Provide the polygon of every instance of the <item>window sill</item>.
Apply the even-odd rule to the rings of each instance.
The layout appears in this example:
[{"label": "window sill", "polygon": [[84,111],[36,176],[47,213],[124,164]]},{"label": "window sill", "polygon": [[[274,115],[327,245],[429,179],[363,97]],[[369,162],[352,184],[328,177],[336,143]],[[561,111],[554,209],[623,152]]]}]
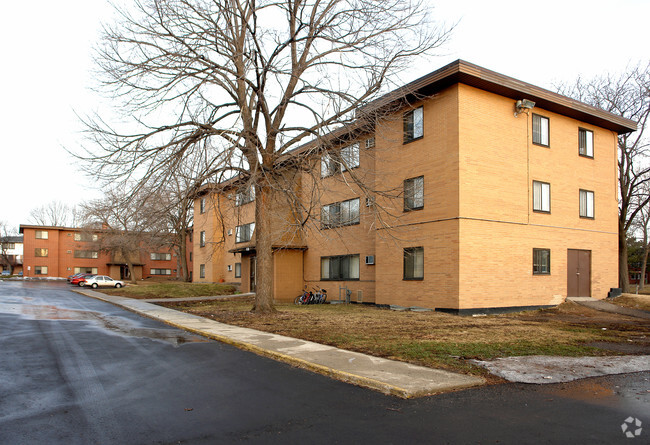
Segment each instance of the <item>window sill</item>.
[{"label": "window sill", "polygon": [[340,281],[338,282],[347,281],[358,281],[361,279],[357,278],[321,278],[320,281],[326,281],[333,282]]},{"label": "window sill", "polygon": [[538,146],[544,147],[546,148],[550,148],[550,144],[546,144],[535,142],[533,140],[532,144]]},{"label": "window sill", "polygon": [[403,281],[423,281],[424,279],[424,277],[420,278],[403,278]]},{"label": "window sill", "polygon": [[404,213],[409,212],[423,210],[424,208],[424,206],[420,206],[422,207],[406,208],[403,209]]},{"label": "window sill", "polygon": [[547,214],[551,214],[551,212],[550,211],[540,210],[533,209],[533,212],[536,213]]},{"label": "window sill", "polygon": [[403,140],[403,145],[406,145],[412,142],[417,141],[423,139],[424,136],[423,135],[416,138],[406,140]]},{"label": "window sill", "polygon": [[533,272],[533,276],[550,276],[551,274],[550,272],[546,273],[542,272]]},{"label": "window sill", "polygon": [[593,220],[596,218],[592,216],[591,217],[589,216],[582,216],[581,214],[580,219]]},{"label": "window sill", "polygon": [[356,225],[360,225],[360,222],[355,222],[353,223],[348,224],[344,224],[329,226],[321,226],[321,230],[325,230],[336,229],[344,227],[354,226]]},{"label": "window sill", "polygon": [[592,156],[591,156],[584,154],[579,153],[579,157],[585,158],[593,160],[594,158],[593,154]]}]

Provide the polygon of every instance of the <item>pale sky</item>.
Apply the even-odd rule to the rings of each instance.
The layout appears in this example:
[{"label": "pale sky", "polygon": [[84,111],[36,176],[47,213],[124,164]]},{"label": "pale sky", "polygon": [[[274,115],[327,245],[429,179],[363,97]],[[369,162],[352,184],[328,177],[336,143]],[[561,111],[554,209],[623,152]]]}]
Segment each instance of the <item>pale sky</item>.
[{"label": "pale sky", "polygon": [[[94,186],[94,182],[65,150],[79,146],[82,127],[75,113],[83,115],[98,109],[100,98],[92,90],[92,47],[97,42],[101,21],[110,18],[111,10],[104,0],[34,0],[27,2],[4,2],[0,10],[0,37],[3,59],[0,81],[2,96],[0,111],[0,162],[3,188],[0,203],[0,219],[8,222],[17,229],[19,224],[29,223],[29,210],[56,200],[72,205],[101,194]],[[440,55],[414,64],[413,71],[403,75],[397,82],[405,83],[459,58],[512,77],[550,89],[557,82],[570,81],[578,76],[589,77],[622,70],[629,64],[648,59],[649,37],[647,23],[650,12],[650,0],[547,0],[543,2],[500,0],[429,0],[435,5],[434,18],[449,23],[459,22],[449,43],[438,51]]]}]

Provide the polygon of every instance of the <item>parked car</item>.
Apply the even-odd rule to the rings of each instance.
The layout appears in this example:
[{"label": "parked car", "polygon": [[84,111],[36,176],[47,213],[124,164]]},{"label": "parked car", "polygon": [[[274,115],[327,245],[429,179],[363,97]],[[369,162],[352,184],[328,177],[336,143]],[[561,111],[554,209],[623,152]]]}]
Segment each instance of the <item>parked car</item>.
[{"label": "parked car", "polygon": [[82,274],[78,276],[71,279],[70,284],[74,285],[83,286],[85,281],[87,278],[95,276],[94,274]]},{"label": "parked car", "polygon": [[86,279],[83,285],[85,286],[89,286],[93,288],[104,287],[111,287],[120,288],[124,286],[124,281],[115,280],[108,276],[97,275],[95,276],[86,278]]},{"label": "parked car", "polygon": [[71,282],[73,279],[85,274],[86,273],[75,273],[75,274],[68,276],[67,279],[68,282]]}]

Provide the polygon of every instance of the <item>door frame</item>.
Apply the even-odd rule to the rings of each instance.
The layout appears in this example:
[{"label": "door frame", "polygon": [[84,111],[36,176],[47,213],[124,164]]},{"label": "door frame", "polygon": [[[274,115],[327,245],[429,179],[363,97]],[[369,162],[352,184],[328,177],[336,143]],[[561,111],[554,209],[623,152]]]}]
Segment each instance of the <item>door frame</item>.
[{"label": "door frame", "polygon": [[[591,297],[592,293],[592,251],[584,249],[567,249],[567,297]],[[584,277],[585,271],[588,277],[586,281]],[[573,272],[573,268],[577,268],[577,272]],[[575,287],[575,292],[569,292]],[[571,295],[571,293],[575,293],[577,295]],[[576,275],[581,275],[580,277],[576,277]],[[584,287],[587,288],[585,293]],[[572,282],[572,280],[578,280],[576,281]]]}]

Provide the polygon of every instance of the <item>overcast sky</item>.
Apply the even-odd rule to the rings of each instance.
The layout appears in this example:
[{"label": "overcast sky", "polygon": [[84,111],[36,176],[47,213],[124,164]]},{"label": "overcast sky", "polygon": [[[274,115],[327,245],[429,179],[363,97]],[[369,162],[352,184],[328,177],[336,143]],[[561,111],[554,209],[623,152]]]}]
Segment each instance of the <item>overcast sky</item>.
[{"label": "overcast sky", "polygon": [[[3,59],[0,81],[2,96],[0,111],[2,196],[0,200],[0,219],[8,222],[17,229],[19,224],[29,223],[29,210],[56,200],[72,205],[100,195],[93,182],[65,151],[64,147],[77,147],[81,138],[81,126],[75,113],[83,115],[96,110],[99,99],[92,91],[92,48],[98,38],[101,22],[110,18],[111,11],[105,0],[32,0],[28,2],[3,2],[0,25]],[[537,2],[501,0],[430,0],[435,5],[434,17],[449,24],[458,22],[451,41],[439,51],[440,55],[420,62],[398,82],[405,83],[459,58],[512,77],[551,89],[554,83],[623,70],[629,64],[648,59],[650,0],[600,0],[582,1],[570,0]]]}]

